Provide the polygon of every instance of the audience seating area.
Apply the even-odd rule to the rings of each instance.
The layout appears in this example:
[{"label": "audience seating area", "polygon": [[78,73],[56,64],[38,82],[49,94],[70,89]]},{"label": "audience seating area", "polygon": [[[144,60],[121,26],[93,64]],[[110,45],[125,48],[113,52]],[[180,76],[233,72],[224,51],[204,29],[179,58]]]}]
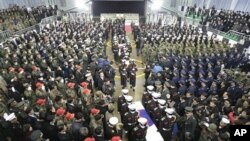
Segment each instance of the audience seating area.
[{"label": "audience seating area", "polygon": [[57,7],[58,6],[50,6],[46,7],[46,6],[33,7],[29,8],[28,7],[24,7],[16,6],[16,5],[6,9],[4,9],[0,10],[0,31],[10,30],[11,31],[17,31],[28,27],[36,24],[40,22],[42,18],[48,17],[54,15],[56,15]]},{"label": "audience seating area", "polygon": [[[198,8],[195,6],[191,7],[188,7],[186,12],[186,16],[189,17],[196,19],[201,21],[200,23],[204,25],[209,24],[209,26],[215,29],[217,29],[224,32],[229,32],[227,31],[233,30],[238,32],[243,33],[247,35],[250,35],[250,16],[249,12],[235,11],[222,9],[220,10],[215,10],[215,8],[213,7],[208,9],[202,8]],[[236,41],[238,37],[232,37],[236,35],[228,35],[228,34],[224,36],[227,38],[232,38]],[[202,16],[205,19],[203,20],[202,20]]]}]

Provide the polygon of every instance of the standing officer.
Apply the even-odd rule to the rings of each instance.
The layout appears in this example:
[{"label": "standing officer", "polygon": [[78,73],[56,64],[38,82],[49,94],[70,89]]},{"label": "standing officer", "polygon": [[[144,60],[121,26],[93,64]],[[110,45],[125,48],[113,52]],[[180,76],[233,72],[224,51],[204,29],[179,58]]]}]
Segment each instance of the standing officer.
[{"label": "standing officer", "polygon": [[118,136],[119,136],[119,132],[117,128],[116,127],[116,126],[118,122],[118,118],[116,117],[111,117],[109,120],[105,129],[105,138],[106,140],[110,140],[113,138],[111,137]]},{"label": "standing officer", "polygon": [[131,104],[128,106],[129,110],[129,111],[124,114],[124,118],[123,122],[125,133],[128,133],[129,137],[131,133],[131,131],[135,126],[139,117],[139,114],[136,110],[136,106],[135,104]]},{"label": "standing officer", "polygon": [[185,117],[184,115],[180,121],[181,122],[180,125],[181,130],[180,141],[194,141],[194,137],[195,133],[194,132],[196,128],[197,124],[197,122],[194,116],[193,115],[193,108],[191,107],[185,107]]},{"label": "standing officer", "polygon": [[160,121],[159,128],[161,134],[164,139],[164,141],[171,141],[172,139],[173,129],[176,122],[177,117],[176,116],[175,114],[174,116],[174,112],[175,112],[173,108],[167,108],[165,109],[166,115],[167,116],[162,117]]},{"label": "standing officer", "polygon": [[148,101],[148,103],[146,109],[149,115],[152,116],[153,114],[154,108],[158,106],[157,103],[158,105],[158,100],[161,96],[161,94],[159,93],[153,92],[152,95],[152,99]]},{"label": "standing officer", "polygon": [[151,95],[153,91],[154,87],[155,86],[150,85],[148,86],[147,87],[147,91],[145,92],[144,93],[142,97],[142,103],[144,107],[147,107],[148,101],[153,97]]},{"label": "standing officer", "polygon": [[121,84],[123,89],[127,87],[127,73],[126,68],[122,68],[122,70],[120,72]]},{"label": "standing officer", "polygon": [[142,118],[142,117],[138,119],[139,124],[133,128],[132,132],[131,133],[131,137],[130,141],[146,141],[146,136],[148,127],[147,126],[147,120],[146,118]]},{"label": "standing officer", "polygon": [[132,104],[133,97],[131,96],[125,96],[125,101],[126,102],[122,103],[120,111],[121,120],[122,122],[124,118],[124,114],[129,111],[128,107],[131,103]]},{"label": "standing officer", "polygon": [[136,73],[138,70],[135,63],[134,62],[133,60],[132,62],[129,66],[128,68],[129,70],[130,86],[131,84],[130,88],[133,88],[133,91],[135,91],[134,87],[136,86]]},{"label": "standing officer", "polygon": [[158,101],[158,105],[156,106],[152,112],[152,118],[154,121],[154,122],[158,128],[158,126],[162,117],[164,111],[163,110],[166,105],[166,100],[160,99]]},{"label": "standing officer", "polygon": [[126,96],[128,95],[129,90],[127,89],[122,89],[121,93],[122,91],[122,95],[119,96],[117,101],[118,111],[119,113],[121,110],[121,105],[126,102],[125,97]]}]

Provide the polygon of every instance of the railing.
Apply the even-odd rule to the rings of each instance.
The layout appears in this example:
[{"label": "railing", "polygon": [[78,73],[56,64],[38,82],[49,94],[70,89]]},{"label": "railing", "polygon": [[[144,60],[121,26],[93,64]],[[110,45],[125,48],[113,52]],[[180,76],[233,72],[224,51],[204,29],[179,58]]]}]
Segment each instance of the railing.
[{"label": "railing", "polygon": [[[166,7],[161,7],[164,9],[171,12],[171,13],[177,15],[175,16],[181,17],[184,22],[187,23],[193,23],[191,24],[196,25],[200,27],[204,27],[204,25],[202,25],[198,22],[200,21],[194,20],[196,19],[186,17],[184,12],[180,11],[179,12],[176,8]],[[219,35],[225,35],[229,34],[237,36],[237,41],[242,39],[245,40],[250,40],[250,35],[246,35],[243,33],[238,32],[233,30],[227,31],[229,32],[224,32],[213,28],[208,26],[206,26],[207,30]],[[224,37],[227,38],[229,37]]]},{"label": "railing", "polygon": [[243,39],[248,39],[249,40],[250,39],[250,35],[245,35],[247,34],[241,33],[233,30],[229,30],[231,31],[227,31],[230,33],[238,36],[242,38]]},{"label": "railing", "polygon": [[49,24],[57,20],[57,16],[49,16],[51,17],[47,17],[41,20],[40,24],[47,25],[45,24]]},{"label": "railing", "polygon": [[14,35],[19,35],[35,29],[40,27],[40,24],[49,24],[55,21],[56,19],[57,21],[57,16],[49,16],[51,17],[47,17],[41,20],[41,22],[32,26],[25,28],[15,32],[7,30],[5,31],[0,32],[0,42],[2,42],[7,39]]}]

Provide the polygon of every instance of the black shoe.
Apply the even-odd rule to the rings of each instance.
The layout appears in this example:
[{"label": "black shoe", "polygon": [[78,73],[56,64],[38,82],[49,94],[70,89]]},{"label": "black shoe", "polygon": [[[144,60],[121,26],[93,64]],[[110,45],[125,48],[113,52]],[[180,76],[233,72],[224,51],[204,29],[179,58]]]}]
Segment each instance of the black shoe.
[{"label": "black shoe", "polygon": [[135,90],[136,89],[133,89],[133,93]]}]

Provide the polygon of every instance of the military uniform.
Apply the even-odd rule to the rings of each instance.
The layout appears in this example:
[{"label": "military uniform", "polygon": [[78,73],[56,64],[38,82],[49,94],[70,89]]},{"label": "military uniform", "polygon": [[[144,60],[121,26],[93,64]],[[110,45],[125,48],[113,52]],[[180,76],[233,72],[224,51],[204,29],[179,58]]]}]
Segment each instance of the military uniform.
[{"label": "military uniform", "polygon": [[123,95],[119,96],[117,100],[117,106],[118,112],[121,112],[121,108],[122,104],[126,102],[125,95],[126,97],[128,93],[128,89],[123,89],[122,91]]},{"label": "military uniform", "polygon": [[153,120],[156,126],[160,125],[159,124],[159,122],[162,116],[162,109],[161,108],[157,106],[157,107],[154,108],[151,115],[153,117],[151,117]]},{"label": "military uniform", "polygon": [[146,109],[149,115],[152,115],[155,107],[157,107],[158,102],[156,101],[160,98],[161,94],[159,93],[153,92],[152,94],[153,98],[152,99],[148,101]]},{"label": "military uniform", "polygon": [[[193,141],[194,139],[195,132],[194,134],[194,132],[196,128],[197,124],[197,122],[194,116],[191,116],[188,118],[185,116],[180,119],[181,123],[180,122],[181,131],[180,140],[183,141]],[[194,109],[190,107],[186,107],[185,110],[187,112],[192,112],[193,110]]]},{"label": "military uniform", "polygon": [[122,87],[125,88],[127,87],[127,72],[125,68],[120,71],[121,83]]},{"label": "military uniform", "polygon": [[125,132],[129,133],[128,134],[129,136],[131,131],[135,126],[139,117],[139,113],[136,111],[136,107],[135,104],[131,104],[128,106],[129,110],[129,111],[124,114],[123,121],[122,121],[123,123]]},{"label": "military uniform", "polygon": [[136,85],[136,72],[138,71],[135,65],[134,67],[130,68],[129,75],[130,73],[130,84],[132,88],[133,86],[133,89]]},{"label": "military uniform", "polygon": [[172,136],[173,134],[174,136],[174,126],[177,126],[176,122],[176,118],[177,118],[174,114],[173,116],[174,110],[175,109],[170,108],[166,108],[165,111],[167,114],[167,115],[161,118],[160,121],[159,127],[158,127],[161,134],[164,139],[164,141],[171,141],[173,139]]},{"label": "military uniform", "polygon": [[147,91],[143,93],[142,98],[142,103],[145,109],[146,106],[147,107],[148,102],[151,98],[152,99],[151,93],[153,92],[154,86],[150,85],[152,86],[147,86]]},{"label": "military uniform", "polygon": [[105,139],[107,140],[111,140],[112,138],[112,137],[121,135],[119,133],[119,131],[116,127],[117,122],[118,124],[118,119],[116,117],[112,117],[108,120],[110,121],[108,122],[106,127],[104,131],[105,131]]},{"label": "military uniform", "polygon": [[128,105],[132,103],[128,103],[126,102],[121,105],[120,113],[121,117],[121,121],[125,120],[124,119],[124,114],[129,111],[128,106]]},{"label": "military uniform", "polygon": [[131,134],[129,140],[132,141],[146,141],[146,136],[148,127],[147,129],[147,120],[144,118],[139,118],[138,120],[139,124],[134,127],[131,132]]}]

